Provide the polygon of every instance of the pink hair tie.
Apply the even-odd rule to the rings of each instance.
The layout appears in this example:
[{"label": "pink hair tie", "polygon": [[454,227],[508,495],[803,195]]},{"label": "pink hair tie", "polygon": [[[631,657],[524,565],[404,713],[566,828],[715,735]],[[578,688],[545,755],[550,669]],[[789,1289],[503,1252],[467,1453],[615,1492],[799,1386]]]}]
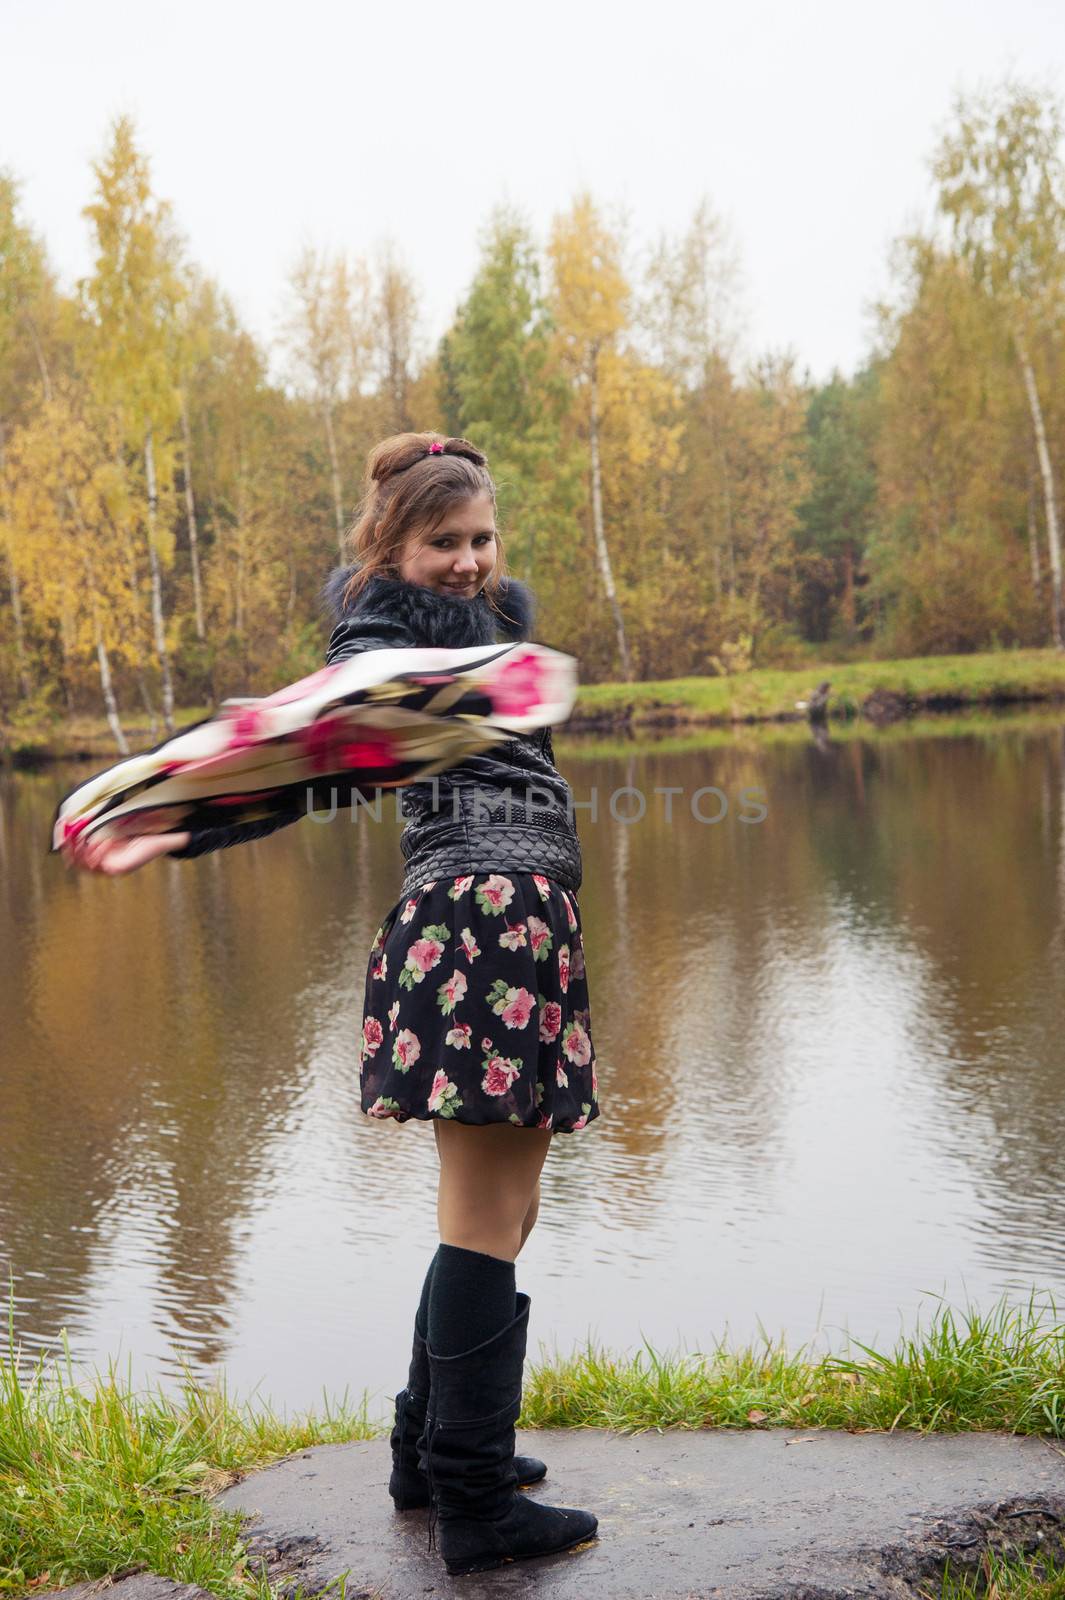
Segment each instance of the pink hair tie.
[{"label": "pink hair tie", "polygon": [[428,454],[438,454],[443,453],[444,449],[443,444],[437,441],[433,441],[428,448]]}]

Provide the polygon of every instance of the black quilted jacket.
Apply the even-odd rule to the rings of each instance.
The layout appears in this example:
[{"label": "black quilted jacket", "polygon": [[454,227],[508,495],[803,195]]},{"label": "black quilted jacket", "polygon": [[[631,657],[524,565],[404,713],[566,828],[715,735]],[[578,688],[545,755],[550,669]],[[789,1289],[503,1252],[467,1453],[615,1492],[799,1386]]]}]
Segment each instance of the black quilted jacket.
[{"label": "black quilted jacket", "polygon": [[[555,767],[550,728],[517,736],[430,779],[404,787],[401,808],[407,823],[400,841],[406,868],[400,895],[406,897],[425,881],[470,873],[505,871],[542,873],[575,892],[581,886],[582,864],[569,786]],[[504,580],[497,602],[502,618],[493,611],[483,593],[469,601],[396,578],[374,576],[352,606],[343,604],[343,590],[356,567],[337,567],[322,589],[323,610],[334,624],[326,652],[326,664],[338,663],[363,650],[384,647],[425,646],[460,648],[531,636],[535,604],[530,589],[517,580]],[[171,854],[188,859],[221,847],[265,836],[306,814],[304,802],[266,821],[193,830],[188,847]]]}]

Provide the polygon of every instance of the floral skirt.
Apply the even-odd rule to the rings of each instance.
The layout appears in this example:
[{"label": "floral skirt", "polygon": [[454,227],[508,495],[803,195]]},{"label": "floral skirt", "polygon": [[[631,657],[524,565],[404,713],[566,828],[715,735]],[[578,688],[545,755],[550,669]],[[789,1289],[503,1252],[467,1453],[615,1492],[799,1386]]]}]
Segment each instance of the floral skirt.
[{"label": "floral skirt", "polygon": [[502,1122],[560,1132],[576,1131],[598,1116],[597,1082],[579,912],[575,895],[541,874],[489,873],[430,881],[388,913],[374,940],[367,969],[361,1051],[361,1104],[366,1115],[402,1121],[440,1117],[473,1124]]}]

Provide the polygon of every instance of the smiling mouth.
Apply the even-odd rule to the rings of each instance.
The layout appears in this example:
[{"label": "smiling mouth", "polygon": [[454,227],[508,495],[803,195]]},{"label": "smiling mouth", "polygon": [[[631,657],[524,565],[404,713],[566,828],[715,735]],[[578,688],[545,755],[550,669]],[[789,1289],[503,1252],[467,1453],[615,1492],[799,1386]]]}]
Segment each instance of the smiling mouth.
[{"label": "smiling mouth", "polygon": [[473,588],[474,584],[470,582],[462,584],[446,583],[442,584],[446,588],[456,592],[466,592]]}]

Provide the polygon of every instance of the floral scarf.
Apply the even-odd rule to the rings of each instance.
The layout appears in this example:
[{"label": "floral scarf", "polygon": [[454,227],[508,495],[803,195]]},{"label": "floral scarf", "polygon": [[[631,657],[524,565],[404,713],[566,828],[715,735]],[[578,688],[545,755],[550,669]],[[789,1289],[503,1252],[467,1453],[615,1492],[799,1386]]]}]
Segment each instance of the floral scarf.
[{"label": "floral scarf", "polygon": [[434,775],[515,735],[566,720],[577,692],[574,658],[530,641],[463,648],[377,648],[321,670],[265,698],[225,699],[215,714],[150,749],[122,761],[77,785],[58,805],[53,829],[52,850],[86,832],[115,838],[208,825],[245,823],[266,818],[305,796],[311,804],[332,793],[392,788]]}]

